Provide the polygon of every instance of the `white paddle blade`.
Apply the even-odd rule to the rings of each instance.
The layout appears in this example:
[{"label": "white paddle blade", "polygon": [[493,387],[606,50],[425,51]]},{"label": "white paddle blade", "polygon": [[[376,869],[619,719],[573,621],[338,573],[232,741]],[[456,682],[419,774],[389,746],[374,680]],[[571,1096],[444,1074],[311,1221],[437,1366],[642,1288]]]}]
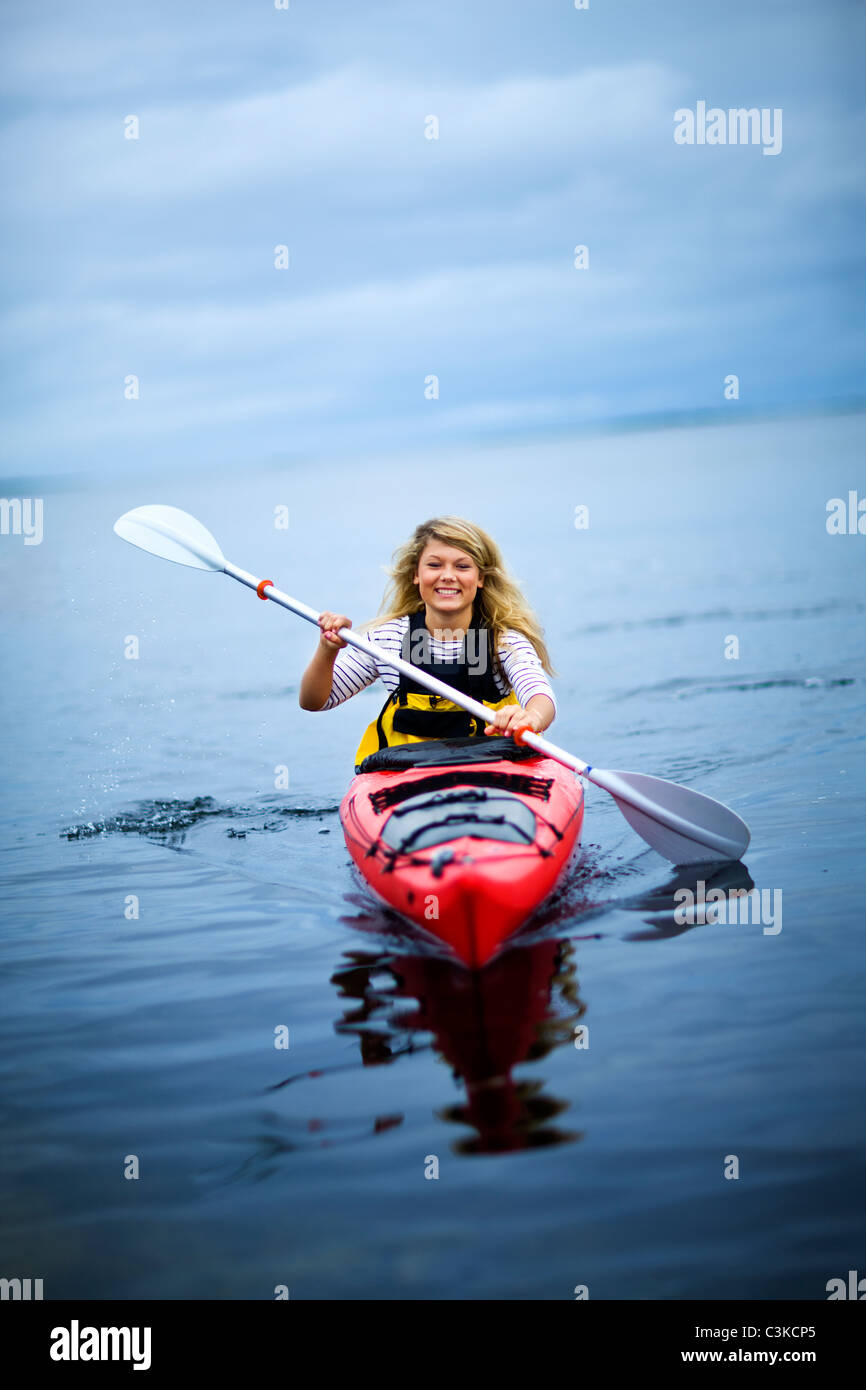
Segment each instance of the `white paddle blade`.
[{"label": "white paddle blade", "polygon": [[164,505],[146,505],[131,510],[118,519],[113,529],[122,539],[150,553],[173,562],[205,570],[222,572],[226,562],[215,539],[203,525],[189,514],[175,507]]},{"label": "white paddle blade", "polygon": [[750,831],[744,821],[725,805],[693,789],[645,774],[594,769],[588,779],[610,792],[627,821],[652,848],[675,865],[737,861],[743,856],[750,840]]}]

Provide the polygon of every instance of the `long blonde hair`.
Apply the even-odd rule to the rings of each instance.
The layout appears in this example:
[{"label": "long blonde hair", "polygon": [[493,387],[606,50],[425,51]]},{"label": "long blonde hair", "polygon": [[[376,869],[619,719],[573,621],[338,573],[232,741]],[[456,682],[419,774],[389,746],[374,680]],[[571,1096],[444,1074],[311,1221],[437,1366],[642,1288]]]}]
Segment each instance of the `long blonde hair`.
[{"label": "long blonde hair", "polygon": [[507,571],[501,551],[491,536],[475,524],[457,516],[445,516],[428,520],[416,527],[409,540],[395,550],[387,572],[390,578],[378,615],[358,630],[362,631],[381,623],[423,610],[425,606],[414,578],[422,552],[429,542],[438,541],[464,551],[474,561],[484,581],[474,600],[473,623],[486,625],[491,629],[493,650],[497,653],[506,629],[513,629],[527,638],[536,650],[544,670],[551,675],[555,675],[540,623],[517,583]]}]

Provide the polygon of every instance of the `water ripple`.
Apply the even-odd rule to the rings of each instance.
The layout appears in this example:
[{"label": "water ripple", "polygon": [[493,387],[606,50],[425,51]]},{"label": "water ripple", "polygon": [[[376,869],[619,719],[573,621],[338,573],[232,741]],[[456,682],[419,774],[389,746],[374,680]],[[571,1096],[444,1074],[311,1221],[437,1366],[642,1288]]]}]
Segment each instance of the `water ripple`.
[{"label": "water ripple", "polygon": [[849,598],[829,599],[812,605],[798,605],[775,609],[771,608],[749,609],[722,607],[700,612],[689,612],[650,617],[622,619],[585,624],[569,631],[569,637],[603,634],[607,633],[677,627],[706,622],[751,622],[810,619],[833,614],[866,612],[866,602]]},{"label": "water ripple", "polygon": [[718,693],[749,692],[783,688],[808,689],[827,689],[856,685],[860,679],[856,677],[832,677],[780,675],[749,680],[719,678],[712,680],[696,680],[684,678],[675,678],[662,682],[639,687],[623,692],[620,698],[628,699],[649,695],[666,695],[678,699]]}]

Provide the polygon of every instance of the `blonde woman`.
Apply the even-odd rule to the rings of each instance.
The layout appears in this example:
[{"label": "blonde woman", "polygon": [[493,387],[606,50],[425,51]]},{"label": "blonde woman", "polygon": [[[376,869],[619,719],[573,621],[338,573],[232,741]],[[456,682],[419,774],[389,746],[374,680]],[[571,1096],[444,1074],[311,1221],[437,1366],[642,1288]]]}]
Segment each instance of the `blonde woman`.
[{"label": "blonde woman", "polygon": [[486,726],[452,702],[428,692],[423,686],[339,638],[339,629],[353,626],[346,615],[325,612],[319,616],[320,642],[300,684],[299,703],[304,710],[330,710],[381,678],[389,693],[377,719],[366,729],[356,756],[356,765],[381,748],[433,738],[473,737],[485,734],[511,735],[525,728],[540,733],[551,724],[557,711],[553,692],[544,672],[554,674],[538,620],[507,570],[496,542],[483,529],[460,517],[446,516],[423,522],[394,554],[389,586],[378,617],[360,628],[359,634],[484,703],[492,711]]}]

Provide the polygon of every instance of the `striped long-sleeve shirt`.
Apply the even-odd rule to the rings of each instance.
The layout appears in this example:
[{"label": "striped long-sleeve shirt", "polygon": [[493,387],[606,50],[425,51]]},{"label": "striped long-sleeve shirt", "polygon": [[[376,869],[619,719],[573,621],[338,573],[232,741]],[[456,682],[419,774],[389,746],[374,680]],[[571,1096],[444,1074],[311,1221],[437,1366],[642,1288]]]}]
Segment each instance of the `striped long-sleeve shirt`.
[{"label": "striped long-sleeve shirt", "polygon": [[[503,635],[498,653],[505,676],[521,705],[525,707],[529,699],[536,694],[545,694],[556,708],[556,701],[535,648],[527,638],[513,629],[507,629]],[[398,688],[399,672],[394,668],[378,661],[372,653],[368,654],[350,645],[339,651],[334,664],[332,691],[322,710],[333,708],[369,686],[379,677],[390,695]],[[404,655],[403,643],[409,628],[409,619],[407,615],[379,625],[359,634],[361,638],[380,646],[398,656]],[[461,639],[441,641],[431,636],[430,643],[433,660],[454,661],[460,655]],[[503,698],[508,692],[508,687],[497,670],[495,680]]]}]

